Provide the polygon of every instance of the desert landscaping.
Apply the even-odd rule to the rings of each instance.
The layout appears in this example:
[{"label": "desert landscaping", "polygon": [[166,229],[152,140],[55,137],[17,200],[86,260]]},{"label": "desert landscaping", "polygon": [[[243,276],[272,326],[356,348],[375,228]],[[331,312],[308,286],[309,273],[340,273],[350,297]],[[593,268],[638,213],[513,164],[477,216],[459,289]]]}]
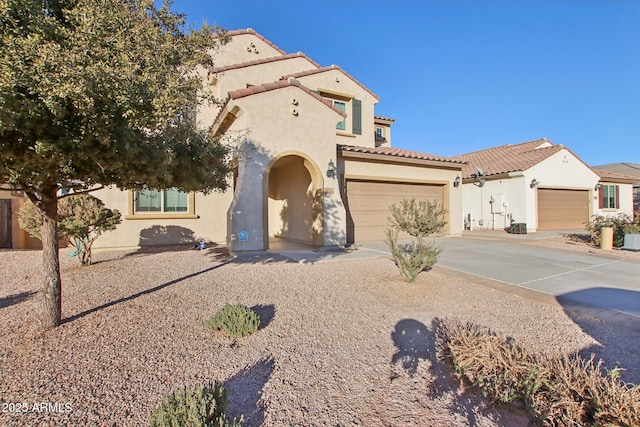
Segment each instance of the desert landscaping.
[{"label": "desert landscaping", "polygon": [[[63,325],[45,333],[40,328],[41,251],[0,251],[0,310],[5,328],[0,338],[0,397],[3,407],[0,424],[11,426],[40,425],[143,425],[166,394],[181,386],[223,380],[229,396],[228,418],[244,416],[245,425],[336,425],[527,426],[529,419],[522,409],[490,406],[477,390],[461,385],[448,365],[437,357],[434,341],[434,319],[455,319],[472,322],[508,336],[529,349],[547,354],[595,354],[609,367],[622,366],[622,381],[640,383],[640,358],[635,343],[640,342],[640,330],[565,311],[560,305],[546,304],[495,290],[439,267],[421,274],[413,285],[402,281],[391,259],[384,256],[368,259],[299,264],[275,253],[230,258],[222,248],[210,247],[203,251],[178,246],[155,249],[97,252],[93,266],[82,267],[63,250],[61,254],[63,289]],[[261,315],[261,330],[250,336],[234,340],[206,329],[205,320],[227,303],[240,303],[251,307]],[[573,246],[569,237],[536,244]]]}]

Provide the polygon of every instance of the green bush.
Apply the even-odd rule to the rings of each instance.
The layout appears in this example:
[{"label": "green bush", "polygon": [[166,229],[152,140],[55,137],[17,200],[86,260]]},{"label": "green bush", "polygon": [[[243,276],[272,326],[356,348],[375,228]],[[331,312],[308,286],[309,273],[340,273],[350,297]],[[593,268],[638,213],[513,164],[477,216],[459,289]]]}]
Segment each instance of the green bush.
[{"label": "green bush", "polygon": [[402,199],[399,206],[394,204],[390,207],[391,215],[388,219],[390,228],[405,232],[414,237],[424,237],[442,232],[447,223],[445,216],[447,212],[437,201],[426,200]]},{"label": "green bush", "polygon": [[[57,225],[60,236],[68,238],[70,243],[76,248],[75,253],[82,265],[91,265],[92,246],[95,241],[103,232],[115,229],[117,225],[121,223],[121,215],[118,210],[107,209],[101,200],[89,194],[84,193],[62,197],[58,204],[58,221]],[[18,214],[18,220],[21,227],[34,237],[41,239],[40,232],[43,221],[43,212],[31,202],[27,202],[20,210]]]},{"label": "green bush", "polygon": [[204,386],[186,387],[174,391],[166,397],[162,403],[152,412],[149,423],[151,427],[180,427],[184,426],[197,427],[238,427],[242,425],[242,420],[229,422],[224,414],[227,402],[226,391],[220,382],[209,383]]},{"label": "green bush", "polygon": [[640,216],[635,216],[635,218],[625,214],[619,214],[615,216],[594,215],[591,220],[584,229],[590,233],[592,243],[597,246],[601,246],[601,227],[609,227],[613,228],[613,247],[622,247],[624,244],[624,234],[636,234],[640,233]]},{"label": "green bush", "polygon": [[469,323],[455,322],[446,322],[436,319],[434,325],[439,355],[451,363],[457,375],[478,387],[486,397],[501,403],[521,403],[536,420],[547,426],[640,426],[640,386],[621,383],[618,368],[608,371],[603,370],[601,361],[594,364],[594,356],[586,360],[577,355],[552,358],[530,353],[511,339],[499,337],[490,330]]},{"label": "green bush", "polygon": [[[436,246],[435,241],[427,242],[424,238],[433,234],[440,233],[446,225],[445,215],[447,212],[437,201],[408,199],[403,199],[398,207],[395,203],[390,207],[391,215],[388,219],[389,227],[385,232],[386,237],[385,241],[398,268],[404,280],[408,282],[413,282],[419,273],[436,264],[437,260],[443,249],[441,246]],[[404,232],[413,237],[408,244],[399,245],[397,241],[399,232]]]},{"label": "green bush", "polygon": [[386,229],[386,242],[391,252],[393,258],[404,280],[412,283],[420,272],[435,265],[443,249],[434,242],[427,242],[421,237],[414,238],[407,244],[397,244],[398,231],[393,229]]},{"label": "green bush", "polygon": [[257,331],[260,325],[260,316],[250,308],[240,304],[231,305],[227,304],[206,322],[207,327],[214,331],[222,330],[228,335],[235,338],[249,335]]}]

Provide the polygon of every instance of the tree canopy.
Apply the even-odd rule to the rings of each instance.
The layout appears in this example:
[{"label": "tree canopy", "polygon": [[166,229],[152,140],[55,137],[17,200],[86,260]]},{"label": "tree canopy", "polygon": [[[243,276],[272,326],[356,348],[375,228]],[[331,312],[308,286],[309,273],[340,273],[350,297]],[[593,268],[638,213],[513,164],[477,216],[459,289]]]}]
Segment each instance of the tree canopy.
[{"label": "tree canopy", "polygon": [[224,33],[207,26],[188,32],[184,32],[185,18],[170,11],[168,3],[157,9],[152,0],[7,0],[0,8],[0,179],[28,192],[40,194],[45,186],[54,184],[62,188],[85,189],[97,184],[133,188],[146,184],[152,188],[176,187],[186,191],[198,190],[206,192],[225,188],[227,170],[223,161],[226,149],[198,126],[195,119],[197,110],[202,103],[215,101],[202,85],[213,66],[212,50],[225,40]]},{"label": "tree canopy", "polygon": [[154,0],[1,0],[0,5],[0,182],[24,191],[44,215],[42,225],[45,313],[45,328],[60,324],[61,293],[57,240],[57,203],[60,189],[76,193],[102,186],[117,186],[123,189],[148,188],[177,188],[181,190],[207,192],[226,189],[227,183],[226,148],[197,124],[198,108],[204,103],[217,101],[207,89],[207,78],[213,69],[213,55],[217,47],[228,40],[223,30],[205,25],[197,30],[186,27],[185,16],[171,12],[169,1],[156,8]]}]

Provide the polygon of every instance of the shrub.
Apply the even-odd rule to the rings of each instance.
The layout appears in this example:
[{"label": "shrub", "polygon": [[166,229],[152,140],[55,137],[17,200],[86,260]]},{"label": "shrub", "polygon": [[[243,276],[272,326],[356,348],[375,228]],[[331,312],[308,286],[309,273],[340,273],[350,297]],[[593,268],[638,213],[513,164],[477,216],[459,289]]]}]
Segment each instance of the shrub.
[{"label": "shrub", "polygon": [[591,236],[591,240],[594,245],[600,246],[601,242],[601,227],[609,227],[613,228],[613,247],[622,247],[624,244],[624,234],[635,234],[640,233],[640,217],[636,216],[635,218],[625,214],[619,214],[616,216],[610,216],[594,215],[589,223],[585,226],[585,230],[589,232]]},{"label": "shrub", "polygon": [[386,242],[391,252],[393,258],[404,280],[412,283],[420,272],[435,265],[442,250],[442,247],[436,245],[435,242],[427,242],[421,237],[417,237],[407,244],[397,244],[398,231],[393,229],[386,229]]},{"label": "shrub", "polygon": [[231,305],[227,304],[206,322],[207,327],[214,331],[222,330],[228,335],[235,338],[249,335],[255,332],[259,329],[260,321],[259,315],[250,308],[240,304]]},{"label": "shrub", "polygon": [[179,427],[184,426],[201,427],[234,427],[242,425],[242,420],[229,422],[224,414],[227,402],[226,391],[220,382],[214,382],[203,386],[187,387],[171,392],[164,400],[152,413],[150,417],[150,427]]},{"label": "shrub", "polygon": [[[118,210],[113,210],[106,208],[101,200],[89,194],[79,194],[62,198],[58,204],[58,231],[62,237],[66,237],[75,248],[75,252],[82,265],[91,265],[91,249],[94,242],[104,231],[113,230],[121,221],[121,215]],[[32,236],[40,239],[40,230],[42,226],[42,212],[31,202],[27,202],[19,212],[19,225]]]},{"label": "shrub", "polygon": [[435,319],[434,326],[439,354],[452,364],[457,375],[478,387],[486,397],[501,403],[521,403],[535,419],[551,426],[566,425],[618,425],[625,426],[640,425],[640,387],[621,383],[618,369],[607,371],[603,376],[602,361],[594,364],[594,356],[585,361],[578,354],[572,357],[550,358],[532,354],[512,340],[499,337],[489,330],[469,323],[455,322],[445,322]]},{"label": "shrub", "polygon": [[397,230],[403,231],[414,237],[425,237],[442,231],[447,223],[445,219],[446,210],[436,201],[427,200],[403,199],[398,207],[394,204],[390,207],[391,215],[388,219],[390,227]]},{"label": "shrub", "polygon": [[[447,212],[437,201],[408,199],[403,199],[398,207],[395,203],[390,207],[391,215],[388,219],[389,227],[385,232],[386,237],[385,241],[389,248],[395,263],[398,267],[404,280],[408,282],[413,282],[419,273],[435,264],[442,251],[442,247],[436,246],[435,242],[425,242],[424,237],[441,232],[447,223],[444,217]],[[408,244],[398,245],[397,241],[399,232],[405,232],[414,238]]]}]

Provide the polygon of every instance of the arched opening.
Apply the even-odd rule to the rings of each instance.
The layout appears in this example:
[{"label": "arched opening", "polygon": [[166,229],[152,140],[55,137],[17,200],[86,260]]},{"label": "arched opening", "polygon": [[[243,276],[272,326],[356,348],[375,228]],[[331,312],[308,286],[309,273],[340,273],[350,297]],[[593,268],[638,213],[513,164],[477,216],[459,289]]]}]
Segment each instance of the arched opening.
[{"label": "arched opening", "polygon": [[276,160],[268,170],[267,217],[267,230],[269,239],[279,238],[288,241],[297,242],[315,246],[322,246],[323,217],[322,186],[320,173],[317,167],[310,161],[299,155],[290,154],[282,156]]}]

